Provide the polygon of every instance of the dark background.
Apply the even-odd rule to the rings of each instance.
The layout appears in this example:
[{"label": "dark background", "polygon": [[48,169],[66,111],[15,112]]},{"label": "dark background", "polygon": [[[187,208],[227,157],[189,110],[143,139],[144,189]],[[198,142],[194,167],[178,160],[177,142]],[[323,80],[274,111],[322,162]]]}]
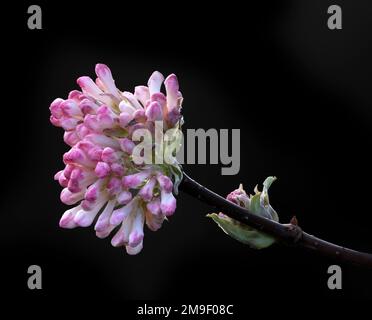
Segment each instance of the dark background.
[{"label": "dark background", "polygon": [[[10,301],[27,301],[45,303],[62,301],[72,308],[97,302],[107,305],[121,301],[121,311],[134,304],[133,300],[157,300],[184,303],[236,303],[240,313],[246,308],[244,302],[279,301],[288,306],[294,300],[315,301],[362,298],[372,298],[372,277],[369,271],[343,265],[343,290],[327,289],[327,269],[334,261],[295,249],[276,246],[260,251],[253,251],[225,235],[205,215],[211,209],[186,195],[179,195],[177,213],[156,234],[146,229],[144,249],[138,256],[127,256],[123,250],[111,247],[109,241],[96,238],[93,229],[62,230],[58,226],[59,217],[67,209],[59,200],[60,187],[53,179],[54,173],[62,168],[62,154],[68,149],[62,139],[63,132],[49,123],[49,104],[56,97],[66,97],[69,91],[76,88],[75,79],[82,75],[94,76],[94,63],[101,62],[110,65],[119,89],[132,91],[135,85],[146,83],[153,70],[177,74],[184,97],[185,128],[241,128],[241,169],[238,176],[220,176],[220,165],[184,165],[185,171],[201,183],[224,196],[243,182],[246,189],[251,190],[270,174],[279,177],[271,189],[271,202],[285,223],[295,214],[304,230],[327,240],[356,249],[372,252],[372,215],[370,203],[372,113],[371,108],[371,55],[372,5],[366,1],[255,1],[247,6],[231,2],[202,7],[201,3],[179,2],[150,4],[126,1],[33,3],[28,2],[3,8],[2,33],[2,77],[5,83],[2,93],[1,122],[2,151],[1,164],[1,242],[2,288]],[[32,291],[27,288],[27,267],[32,264],[41,265],[43,272],[43,290]],[[327,28],[327,7],[336,3],[343,8],[343,29],[332,31]],[[43,15],[43,30],[27,30],[27,7],[32,4],[40,4]]]}]

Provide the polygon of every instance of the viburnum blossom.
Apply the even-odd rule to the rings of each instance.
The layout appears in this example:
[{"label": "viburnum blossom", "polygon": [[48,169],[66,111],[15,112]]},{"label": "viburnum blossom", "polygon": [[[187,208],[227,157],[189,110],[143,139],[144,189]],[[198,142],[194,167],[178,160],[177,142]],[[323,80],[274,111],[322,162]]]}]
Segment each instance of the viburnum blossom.
[{"label": "viburnum blossom", "polygon": [[[56,174],[55,178],[63,188],[60,198],[63,203],[75,206],[64,213],[60,221],[60,226],[64,228],[87,227],[95,223],[94,227],[97,237],[104,238],[113,233],[111,244],[116,247],[125,246],[128,254],[138,254],[143,247],[144,223],[153,231],[158,230],[166,218],[173,214],[176,208],[176,200],[173,194],[183,174],[177,162],[170,164],[139,164],[133,161],[132,153],[139,141],[132,141],[132,134],[138,129],[146,129],[155,136],[155,121],[162,121],[164,131],[173,128],[180,128],[182,121],[181,112],[182,96],[180,92],[177,78],[173,73],[164,80],[163,74],[156,71],[149,77],[148,86],[137,86],[133,93],[117,89],[110,70],[105,64],[97,64],[95,69],[97,76],[96,82],[86,76],[78,78],[77,82],[81,89],[71,91],[66,99],[57,98],[50,105],[51,116],[50,120],[52,124],[65,130],[64,141],[72,148],[62,156],[65,168]],[[166,95],[160,91],[164,82]]]}]

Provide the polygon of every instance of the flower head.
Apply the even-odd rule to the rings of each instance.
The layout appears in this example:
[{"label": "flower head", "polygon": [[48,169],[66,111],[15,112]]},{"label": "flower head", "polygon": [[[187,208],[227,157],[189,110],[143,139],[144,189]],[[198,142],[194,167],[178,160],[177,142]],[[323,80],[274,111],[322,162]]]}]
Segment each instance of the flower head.
[{"label": "flower head", "polygon": [[[155,231],[159,229],[165,219],[173,214],[176,208],[176,200],[173,194],[177,192],[177,184],[183,176],[177,161],[161,165],[144,163],[140,164],[133,160],[133,152],[139,141],[131,139],[136,129],[147,129],[151,136],[155,136],[155,121],[162,121],[163,131],[182,126],[181,106],[182,100],[177,78],[173,73],[164,80],[163,74],[156,71],[149,77],[148,86],[137,86],[133,93],[117,89],[110,70],[105,64],[97,64],[95,70],[98,78],[94,81],[85,75],[76,80],[82,91],[72,90],[66,99],[57,98],[50,105],[51,116],[50,120],[52,124],[65,130],[64,141],[72,148],[62,156],[65,168],[56,174],[55,178],[63,188],[60,199],[63,203],[75,206],[64,213],[60,221],[60,226],[64,228],[87,227],[94,223],[97,237],[104,238],[114,233],[111,242],[114,247],[125,246],[128,254],[138,254],[143,247],[144,223],[150,229]],[[161,92],[161,87],[164,82],[166,94]],[[151,144],[150,149],[155,148],[155,144]]]}]

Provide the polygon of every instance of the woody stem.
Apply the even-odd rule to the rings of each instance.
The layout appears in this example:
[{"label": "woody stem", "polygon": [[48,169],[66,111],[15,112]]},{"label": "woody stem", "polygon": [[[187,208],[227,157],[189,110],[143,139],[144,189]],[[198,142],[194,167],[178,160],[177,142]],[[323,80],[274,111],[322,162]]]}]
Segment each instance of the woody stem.
[{"label": "woody stem", "polygon": [[179,189],[193,197],[197,198],[201,201],[208,204],[217,210],[234,219],[249,226],[266,233],[287,244],[315,252],[333,259],[337,262],[343,262],[372,269],[372,254],[357,251],[340,246],[326,241],[304,232],[299,226],[291,224],[282,224],[254,214],[248,210],[237,205],[229,201],[203,186],[191,178],[185,173]]}]

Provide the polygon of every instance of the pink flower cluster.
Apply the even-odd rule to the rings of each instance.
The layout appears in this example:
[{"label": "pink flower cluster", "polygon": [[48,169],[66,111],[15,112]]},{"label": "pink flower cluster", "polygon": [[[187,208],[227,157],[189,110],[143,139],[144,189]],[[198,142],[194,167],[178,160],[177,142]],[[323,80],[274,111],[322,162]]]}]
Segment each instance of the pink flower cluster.
[{"label": "pink flower cluster", "polygon": [[[176,200],[173,194],[173,185],[174,177],[164,166],[148,165],[139,165],[133,162],[132,152],[137,144],[131,138],[135,130],[144,128],[154,133],[154,121],[163,121],[164,130],[180,125],[182,97],[176,76],[172,74],[165,79],[161,73],[155,71],[148,80],[148,86],[135,86],[134,94],[118,90],[113,79],[110,69],[105,64],[97,64],[95,70],[98,78],[94,81],[85,75],[76,80],[82,91],[71,91],[66,100],[58,98],[53,101],[50,107],[51,115],[50,120],[52,124],[65,129],[64,140],[71,148],[63,157],[65,168],[56,174],[55,178],[63,188],[60,198],[63,203],[76,206],[64,212],[59,225],[64,228],[86,227],[95,222],[96,235],[100,238],[104,238],[114,231],[111,242],[114,247],[125,246],[128,254],[138,254],[143,247],[144,223],[153,231],[158,230],[166,218],[174,213],[176,206]],[[160,91],[164,81],[166,95]]]}]

